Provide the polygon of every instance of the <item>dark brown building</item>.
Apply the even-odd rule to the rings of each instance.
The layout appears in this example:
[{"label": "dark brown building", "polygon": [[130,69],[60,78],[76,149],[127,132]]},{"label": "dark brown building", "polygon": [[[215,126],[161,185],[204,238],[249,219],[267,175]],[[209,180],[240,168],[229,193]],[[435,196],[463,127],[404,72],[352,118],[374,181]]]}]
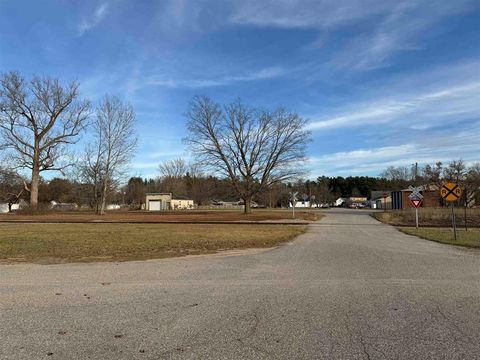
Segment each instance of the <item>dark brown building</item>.
[{"label": "dark brown building", "polygon": [[[434,185],[429,185],[420,193],[423,195],[423,199],[421,207],[438,207],[442,205],[442,201],[439,190],[438,186]],[[401,208],[404,209],[414,208],[410,200],[409,195],[411,195],[412,191],[408,189],[401,190]]]}]

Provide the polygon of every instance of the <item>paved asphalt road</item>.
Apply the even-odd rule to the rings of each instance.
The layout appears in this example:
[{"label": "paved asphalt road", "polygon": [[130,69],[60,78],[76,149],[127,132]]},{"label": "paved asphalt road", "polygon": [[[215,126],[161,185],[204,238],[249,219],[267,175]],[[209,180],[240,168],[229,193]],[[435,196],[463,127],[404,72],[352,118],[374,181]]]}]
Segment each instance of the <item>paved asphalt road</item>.
[{"label": "paved asphalt road", "polygon": [[438,244],[402,234],[390,227],[380,224],[360,210],[330,210],[322,221],[292,243],[272,250],[141,262],[52,265],[0,265],[0,359],[370,359],[480,359],[480,252]]}]

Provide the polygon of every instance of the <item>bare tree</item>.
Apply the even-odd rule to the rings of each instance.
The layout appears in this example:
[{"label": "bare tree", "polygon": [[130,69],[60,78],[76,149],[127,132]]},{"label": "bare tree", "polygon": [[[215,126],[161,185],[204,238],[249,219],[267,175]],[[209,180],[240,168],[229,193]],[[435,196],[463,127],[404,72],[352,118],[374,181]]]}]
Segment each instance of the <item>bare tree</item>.
[{"label": "bare tree", "polygon": [[391,181],[410,181],[414,179],[414,175],[412,171],[406,166],[397,166],[399,167],[392,166],[388,166],[380,175],[380,177]]},{"label": "bare tree", "polygon": [[94,136],[94,140],[86,147],[83,165],[83,173],[85,178],[90,180],[93,186],[96,211],[101,214],[105,213],[107,199],[110,191],[126,173],[126,166],[128,165],[137,146],[137,137],[135,129],[135,113],[131,105],[124,103],[118,98],[106,95],[97,109],[95,121],[93,123],[92,129]]},{"label": "bare tree", "polygon": [[162,177],[180,178],[186,175],[188,171],[189,166],[184,159],[180,158],[169,160],[163,162],[159,165],[159,169]]},{"label": "bare tree", "polygon": [[94,141],[86,145],[83,156],[77,164],[77,177],[87,184],[90,184],[92,204],[90,204],[95,210],[96,214],[100,212],[100,203],[102,191],[103,169],[104,142],[102,138],[103,134],[102,132],[98,132],[98,128],[95,126],[95,137]]},{"label": "bare tree", "polygon": [[457,182],[461,182],[465,180],[467,173],[466,165],[464,161],[460,159],[461,160],[454,160],[449,163],[448,166],[444,168],[443,173],[445,180]]},{"label": "bare tree", "polygon": [[432,166],[427,164],[423,169],[423,173],[422,175],[424,180],[427,182],[437,184],[435,185],[440,186],[442,181],[443,163],[439,161]]},{"label": "bare tree", "polygon": [[305,129],[306,121],[298,115],[281,108],[271,111],[260,110],[248,107],[237,101],[223,108],[206,97],[195,97],[192,101],[187,115],[188,121],[187,125],[188,137],[184,139],[190,146],[199,163],[230,179],[237,193],[244,201],[244,213],[250,213],[252,197],[272,184],[287,180],[304,172],[302,165],[305,160],[305,150],[311,134]]},{"label": "bare tree", "polygon": [[480,162],[474,162],[468,169],[465,180],[463,184],[464,188],[464,199],[469,207],[475,204],[480,204]]},{"label": "bare tree", "polygon": [[173,193],[176,196],[192,196],[198,202],[199,191],[206,191],[206,189],[199,189],[201,181],[204,176],[201,168],[198,163],[188,162],[181,158],[177,158],[175,159],[169,160],[162,162],[159,166],[160,176],[159,180],[161,185],[162,191]]},{"label": "bare tree", "polygon": [[38,203],[38,189],[41,172],[51,170],[61,171],[71,164],[65,163],[66,145],[76,143],[90,113],[90,105],[88,101],[78,99],[78,83],[74,81],[63,86],[57,79],[35,77],[30,81],[26,81],[18,72],[10,72],[0,75],[0,126],[2,146],[8,150],[10,160],[15,168],[27,168],[31,170],[30,204],[35,209]]}]

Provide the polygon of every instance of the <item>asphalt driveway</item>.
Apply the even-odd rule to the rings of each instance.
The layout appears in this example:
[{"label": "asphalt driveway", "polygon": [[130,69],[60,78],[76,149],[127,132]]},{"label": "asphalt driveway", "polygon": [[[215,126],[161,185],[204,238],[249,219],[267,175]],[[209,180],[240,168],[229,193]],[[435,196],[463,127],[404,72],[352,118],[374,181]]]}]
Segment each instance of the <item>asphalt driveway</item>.
[{"label": "asphalt driveway", "polygon": [[0,265],[0,359],[407,359],[480,359],[480,252],[431,242],[402,234],[393,228],[379,223],[362,210],[330,210],[325,218],[293,242],[275,249],[141,262],[49,265]]}]

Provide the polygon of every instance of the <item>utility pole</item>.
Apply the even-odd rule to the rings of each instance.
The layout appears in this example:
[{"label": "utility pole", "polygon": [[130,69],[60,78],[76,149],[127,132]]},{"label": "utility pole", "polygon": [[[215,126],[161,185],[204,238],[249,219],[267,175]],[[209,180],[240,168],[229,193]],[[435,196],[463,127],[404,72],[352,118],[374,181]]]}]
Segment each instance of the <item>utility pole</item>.
[{"label": "utility pole", "polygon": [[414,170],[414,177],[413,182],[414,180],[414,185],[417,185],[418,173],[418,162],[415,162],[415,164],[413,164]]},{"label": "utility pole", "polygon": [[310,209],[312,206],[312,195],[311,186],[309,186],[309,197],[308,200],[309,198]]},{"label": "utility pole", "polygon": [[297,199],[298,192],[292,192],[294,191],[290,192],[290,198],[292,202],[292,216],[294,220],[295,218],[295,206]]}]

